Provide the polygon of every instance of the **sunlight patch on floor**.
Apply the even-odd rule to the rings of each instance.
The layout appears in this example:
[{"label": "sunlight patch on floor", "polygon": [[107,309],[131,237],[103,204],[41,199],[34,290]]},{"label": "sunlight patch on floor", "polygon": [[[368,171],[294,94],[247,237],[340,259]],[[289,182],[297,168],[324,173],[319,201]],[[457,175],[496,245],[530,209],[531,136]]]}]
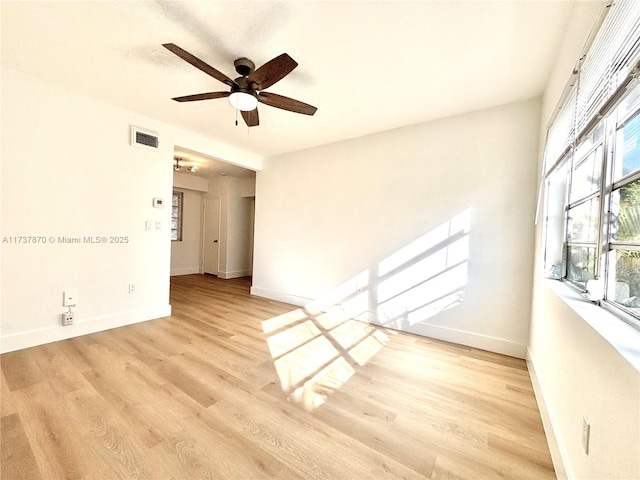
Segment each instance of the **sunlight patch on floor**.
[{"label": "sunlight patch on floor", "polygon": [[384,347],[390,338],[379,328],[347,317],[341,311],[325,312],[314,310],[298,309],[263,322],[263,329],[268,336],[267,342],[282,389],[290,400],[300,404],[307,410],[311,410],[323,404],[329,396],[341,388],[344,383],[356,373],[353,364],[363,366]]},{"label": "sunlight patch on floor", "polygon": [[319,336],[321,332],[311,321],[308,320],[303,323],[298,324],[273,335],[267,339],[268,344],[271,354],[275,358],[280,357],[290,351],[298,348],[305,343]]},{"label": "sunlight patch on floor", "polygon": [[314,409],[322,405],[330,395],[340,389],[355,372],[352,366],[342,357],[338,357],[328,366],[319,372],[302,386],[295,389],[291,395],[291,399],[302,404],[305,409],[310,410]]},{"label": "sunlight patch on floor", "polygon": [[469,279],[471,209],[465,209],[383,259],[372,264],[367,268],[313,302],[305,308],[300,308],[263,322],[263,327],[282,389],[292,400],[311,410],[320,405],[355,373],[354,366],[363,366],[380,351],[389,340],[384,326],[402,330],[424,322],[463,303]]},{"label": "sunlight patch on floor", "polygon": [[278,316],[262,322],[262,326],[264,333],[268,334],[295,323],[301,320],[306,318],[306,313],[301,309],[297,309],[292,311]]},{"label": "sunlight patch on floor", "polygon": [[349,350],[349,354],[357,361],[360,366],[364,366],[372,357],[380,351],[389,340],[389,338],[386,334],[379,330],[377,330],[370,336],[369,336]]}]

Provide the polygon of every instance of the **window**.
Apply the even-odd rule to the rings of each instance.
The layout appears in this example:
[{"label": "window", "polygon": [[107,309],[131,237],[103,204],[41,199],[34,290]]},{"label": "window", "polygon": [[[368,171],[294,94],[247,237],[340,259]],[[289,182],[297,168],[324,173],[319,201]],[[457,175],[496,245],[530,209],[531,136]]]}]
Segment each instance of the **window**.
[{"label": "window", "polygon": [[567,234],[566,271],[566,279],[585,289],[587,280],[595,278],[596,274],[596,264],[600,219],[600,197],[603,156],[603,141],[602,128],[600,124],[577,148],[573,158],[569,181],[569,199],[566,209]]},{"label": "window", "polygon": [[640,317],[640,100],[640,86],[628,99],[620,105],[615,113],[614,147],[612,154],[611,192],[609,196],[608,209],[610,216],[608,224],[608,240],[606,244],[607,280],[606,298],[618,307],[631,314]]},{"label": "window", "polygon": [[602,300],[601,305],[614,310],[631,323],[640,327],[640,83],[636,79],[640,73],[640,3],[632,0],[617,0],[611,4],[591,45],[578,64],[548,130],[543,171],[545,189],[544,264],[546,276],[565,280],[581,290],[589,290]]},{"label": "window", "polygon": [[630,316],[632,323],[640,319],[640,84],[634,88],[605,116],[595,126],[590,133],[583,135],[547,177],[546,188],[545,262],[549,276],[562,279],[585,291],[588,280],[598,279],[604,288],[603,303]]},{"label": "window", "polygon": [[171,224],[171,241],[182,241],[182,236],[183,196],[183,192],[174,191],[172,197]]}]

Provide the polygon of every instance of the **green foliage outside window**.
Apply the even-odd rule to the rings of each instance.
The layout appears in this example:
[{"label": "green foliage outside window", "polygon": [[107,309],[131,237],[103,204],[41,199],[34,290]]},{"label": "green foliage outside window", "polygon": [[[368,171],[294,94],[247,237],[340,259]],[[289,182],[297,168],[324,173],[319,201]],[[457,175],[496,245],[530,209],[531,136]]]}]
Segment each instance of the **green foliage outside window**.
[{"label": "green foliage outside window", "polygon": [[[640,179],[620,189],[620,206],[618,218],[617,241],[622,242],[636,242],[640,240]],[[616,281],[627,283],[629,290],[629,299],[620,299],[621,304],[632,307],[640,307],[640,250],[625,250],[621,249],[616,251]]]}]

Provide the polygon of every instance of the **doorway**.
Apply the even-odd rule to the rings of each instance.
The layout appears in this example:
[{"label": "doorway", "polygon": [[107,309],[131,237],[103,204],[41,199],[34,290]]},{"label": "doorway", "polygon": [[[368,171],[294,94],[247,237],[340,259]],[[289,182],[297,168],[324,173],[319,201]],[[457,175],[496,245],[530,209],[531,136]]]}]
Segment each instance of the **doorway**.
[{"label": "doorway", "polygon": [[[228,163],[214,157],[181,147],[174,146],[174,168],[173,179],[174,189],[178,188],[186,192],[193,191],[199,195],[198,203],[195,207],[197,218],[192,225],[196,229],[196,221],[200,227],[197,231],[197,245],[187,248],[190,255],[198,258],[196,271],[177,270],[171,274],[202,273],[211,274],[226,279],[252,275],[252,268],[254,207],[256,172],[240,166]],[[192,223],[185,223],[184,227],[189,227]]]}]

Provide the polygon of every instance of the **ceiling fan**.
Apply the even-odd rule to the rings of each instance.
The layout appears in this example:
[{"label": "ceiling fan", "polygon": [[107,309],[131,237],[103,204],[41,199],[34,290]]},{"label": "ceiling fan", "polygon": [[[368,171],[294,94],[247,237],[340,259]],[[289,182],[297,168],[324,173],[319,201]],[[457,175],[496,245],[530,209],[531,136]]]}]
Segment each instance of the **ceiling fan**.
[{"label": "ceiling fan", "polygon": [[250,127],[259,125],[259,119],[257,107],[258,102],[292,112],[308,115],[313,115],[318,108],[291,98],[264,91],[290,73],[298,64],[288,54],[284,53],[272,59],[257,69],[252,61],[246,58],[239,58],[234,61],[235,71],[242,76],[234,80],[222,73],[173,43],[167,43],[162,45],[176,55],[207,74],[230,87],[230,91],[219,91],[176,97],[172,99],[179,102],[197,101],[227,97],[236,110],[240,110],[245,123]]}]

